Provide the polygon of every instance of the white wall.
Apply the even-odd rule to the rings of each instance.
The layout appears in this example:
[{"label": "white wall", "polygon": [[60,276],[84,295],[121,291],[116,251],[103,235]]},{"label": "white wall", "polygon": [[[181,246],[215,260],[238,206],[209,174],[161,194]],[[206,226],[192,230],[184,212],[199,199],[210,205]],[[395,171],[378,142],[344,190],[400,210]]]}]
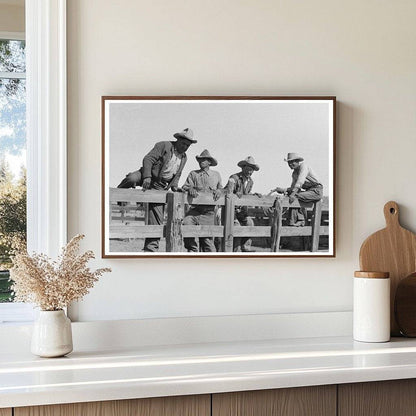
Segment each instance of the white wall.
[{"label": "white wall", "polygon": [[25,32],[25,13],[24,6],[22,5],[0,4],[0,32]]},{"label": "white wall", "polygon": [[[88,297],[78,305],[78,319],[82,321],[108,319],[350,310],[352,298],[351,278],[358,265],[358,253],[361,242],[367,235],[384,226],[383,204],[390,199],[400,203],[402,224],[416,232],[416,193],[414,188],[416,141],[416,25],[416,4],[413,0],[392,2],[375,0],[341,2],[332,0],[264,1],[244,0],[155,0],[151,2],[140,0],[68,0],[69,196],[69,237],[81,231],[86,234],[84,247],[94,249],[98,258],[94,266],[111,266],[114,273],[104,276]],[[336,95],[338,99],[337,166],[337,257],[333,259],[100,259],[100,207],[101,165],[100,96],[105,95]]]}]

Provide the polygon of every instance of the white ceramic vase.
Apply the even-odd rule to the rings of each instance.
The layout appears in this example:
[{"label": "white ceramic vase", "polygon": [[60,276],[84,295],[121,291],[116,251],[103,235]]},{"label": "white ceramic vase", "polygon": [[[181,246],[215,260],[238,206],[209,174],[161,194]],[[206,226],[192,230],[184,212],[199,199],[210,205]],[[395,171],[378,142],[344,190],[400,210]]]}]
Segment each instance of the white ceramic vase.
[{"label": "white ceramic vase", "polygon": [[73,350],[71,322],[62,309],[57,311],[40,311],[39,318],[35,321],[33,329],[31,348],[32,353],[41,357],[47,357],[47,358],[64,356]]}]

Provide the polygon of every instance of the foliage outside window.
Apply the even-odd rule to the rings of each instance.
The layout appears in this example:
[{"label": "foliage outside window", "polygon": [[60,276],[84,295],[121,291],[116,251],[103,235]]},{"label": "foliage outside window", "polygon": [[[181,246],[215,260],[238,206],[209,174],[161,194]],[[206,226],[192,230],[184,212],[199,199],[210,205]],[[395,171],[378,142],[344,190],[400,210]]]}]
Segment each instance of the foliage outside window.
[{"label": "foliage outside window", "polygon": [[26,130],[26,117],[25,42],[20,40],[12,40],[0,39],[0,302],[8,302],[12,300],[8,270],[11,265],[11,256],[14,250],[26,242],[26,171],[25,166]]}]

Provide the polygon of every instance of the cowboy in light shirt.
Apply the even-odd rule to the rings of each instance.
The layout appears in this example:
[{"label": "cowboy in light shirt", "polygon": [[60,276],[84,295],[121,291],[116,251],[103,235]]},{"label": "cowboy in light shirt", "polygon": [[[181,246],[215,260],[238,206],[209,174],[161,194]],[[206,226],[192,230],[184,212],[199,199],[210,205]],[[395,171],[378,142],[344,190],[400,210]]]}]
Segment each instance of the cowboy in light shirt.
[{"label": "cowboy in light shirt", "polygon": [[[222,186],[220,173],[209,168],[218,164],[216,159],[210,155],[209,150],[204,150],[199,156],[195,156],[201,168],[190,172],[185,183],[182,188],[183,191],[187,191],[191,197],[197,197],[199,192],[207,192],[212,193],[214,201],[218,200],[222,194]],[[183,220],[183,225],[214,225],[215,221],[215,205],[193,205]],[[206,252],[216,252],[213,237],[201,237],[199,240],[199,251]],[[188,252],[198,252],[198,245],[195,238],[184,238],[184,245]]]},{"label": "cowboy in light shirt", "polygon": [[307,220],[306,207],[310,205],[313,202],[321,200],[323,196],[323,186],[314,172],[311,167],[304,163],[303,157],[296,153],[288,153],[287,159],[283,159],[288,163],[289,168],[293,170],[292,177],[292,182],[290,187],[286,189],[277,187],[271,191],[288,195],[291,204],[296,200],[298,200],[302,210],[292,209],[291,212],[290,225],[297,226],[304,226]]}]

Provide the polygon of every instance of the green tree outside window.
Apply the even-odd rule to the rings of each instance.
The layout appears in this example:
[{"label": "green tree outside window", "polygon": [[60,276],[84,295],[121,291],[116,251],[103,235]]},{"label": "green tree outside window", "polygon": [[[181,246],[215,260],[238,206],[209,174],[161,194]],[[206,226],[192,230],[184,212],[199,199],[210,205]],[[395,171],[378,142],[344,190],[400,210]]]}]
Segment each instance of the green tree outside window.
[{"label": "green tree outside window", "polygon": [[26,145],[26,100],[25,59],[25,42],[18,40],[0,40],[0,302],[8,302],[12,300],[8,270],[11,266],[11,257],[16,248],[26,243],[26,171],[24,165],[20,167],[20,171],[17,175],[12,173],[8,159],[21,155]]}]

